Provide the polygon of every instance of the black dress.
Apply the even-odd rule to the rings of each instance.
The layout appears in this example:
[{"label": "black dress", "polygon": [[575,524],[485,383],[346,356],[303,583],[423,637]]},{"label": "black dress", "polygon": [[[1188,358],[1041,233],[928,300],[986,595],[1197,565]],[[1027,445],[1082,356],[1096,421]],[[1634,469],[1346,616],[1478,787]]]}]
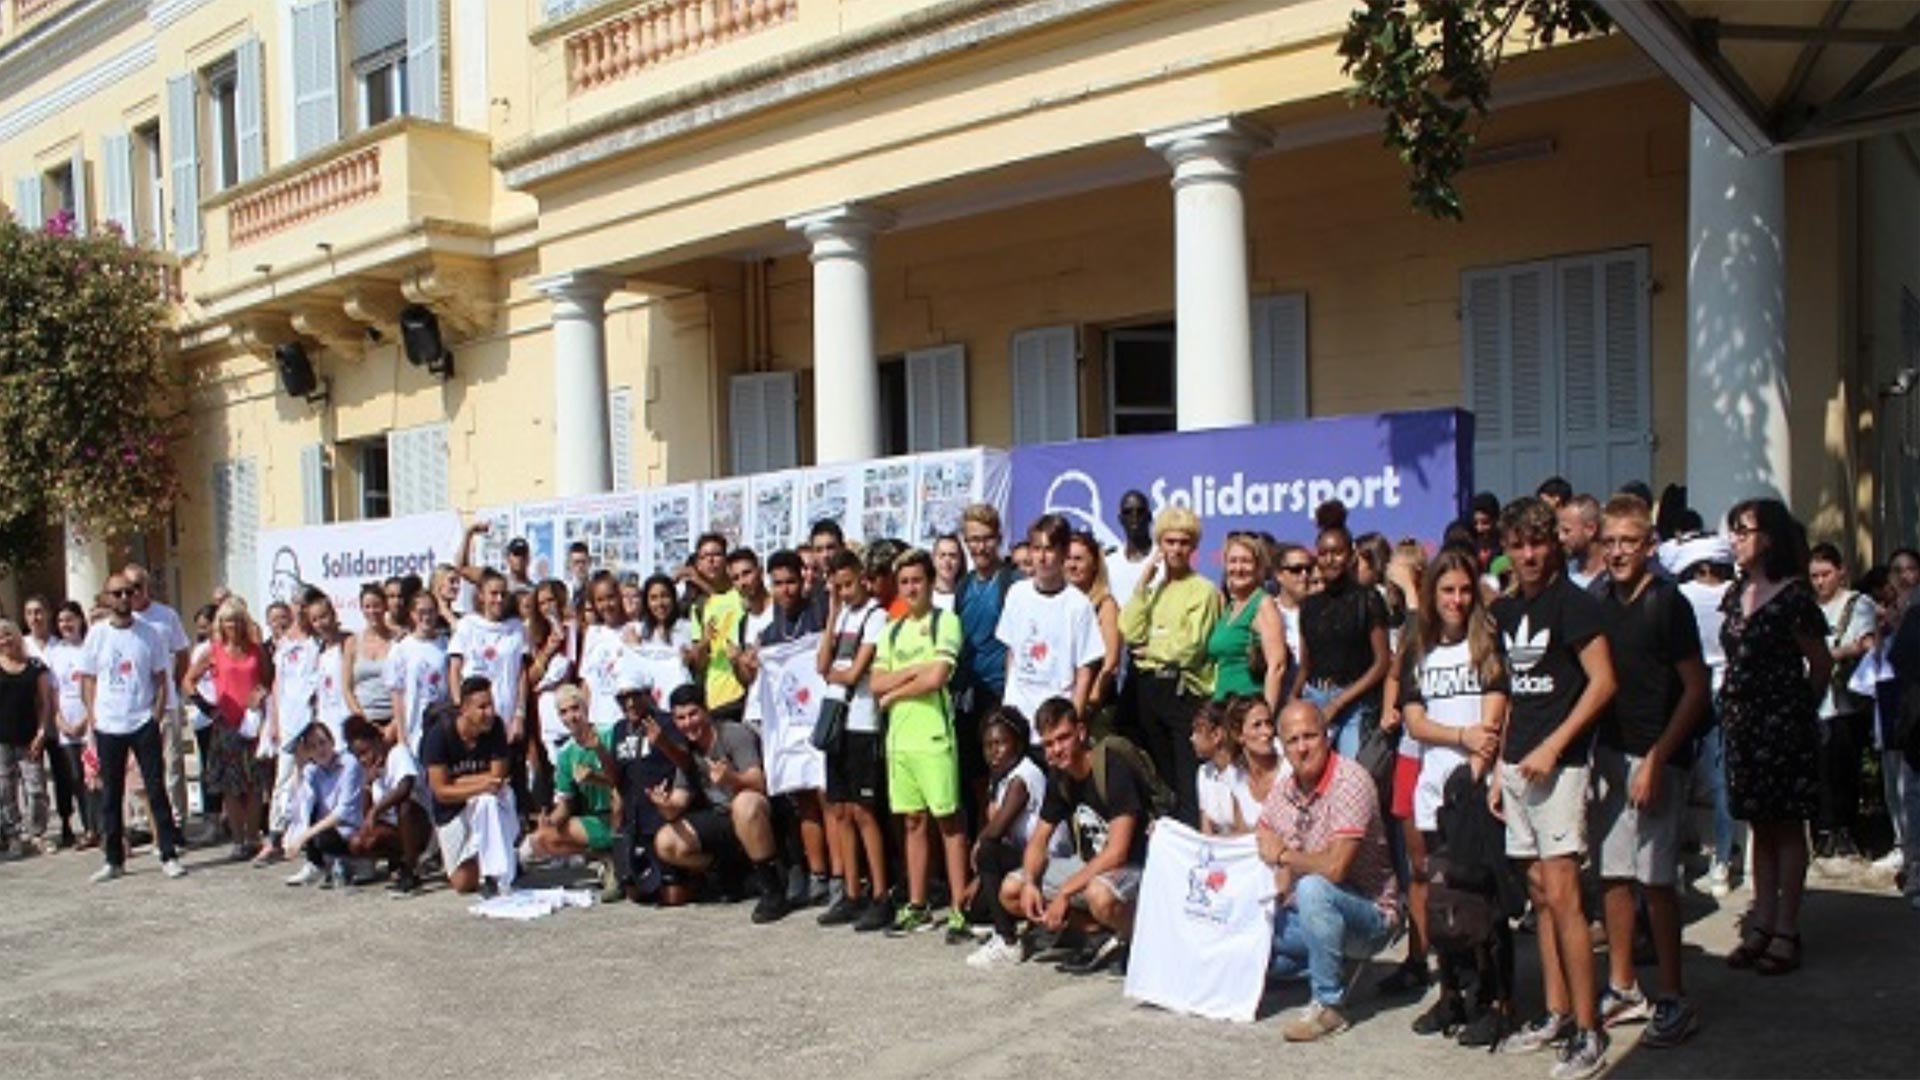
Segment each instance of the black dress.
[{"label": "black dress", "polygon": [[1725,619],[1720,635],[1727,660],[1719,704],[1725,744],[1725,766],[1731,814],[1737,819],[1762,823],[1798,822],[1811,818],[1819,807],[1817,701],[1798,639],[1803,636],[1824,640],[1828,626],[1808,583],[1797,579],[1785,584],[1751,616],[1742,615],[1741,598],[1748,582],[1743,577],[1727,590],[1720,607]]}]

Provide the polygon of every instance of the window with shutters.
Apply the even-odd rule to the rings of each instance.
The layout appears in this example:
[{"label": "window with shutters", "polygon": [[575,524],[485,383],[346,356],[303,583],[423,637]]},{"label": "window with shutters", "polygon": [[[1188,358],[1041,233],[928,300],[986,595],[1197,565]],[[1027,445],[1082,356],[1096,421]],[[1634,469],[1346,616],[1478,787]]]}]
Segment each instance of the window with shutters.
[{"label": "window with shutters", "polygon": [[1054,326],[1020,331],[1013,335],[1009,347],[1013,378],[1013,442],[1017,445],[1076,439],[1080,436],[1078,346],[1076,327]]},{"label": "window with shutters", "polygon": [[207,157],[213,191],[222,191],[240,182],[240,166],[237,63],[230,56],[204,69],[205,109],[203,128],[207,133]]},{"label": "window with shutters", "polygon": [[1107,387],[1107,432],[1114,435],[1166,432],[1177,430],[1177,383],[1175,367],[1175,329],[1171,323],[1152,326],[1113,330],[1106,333]]},{"label": "window with shutters", "polygon": [[956,344],[911,351],[903,359],[905,375],[905,419],[907,452],[915,453],[962,448],[968,444],[965,348]]},{"label": "window with shutters", "polygon": [[242,595],[252,595],[257,584],[256,543],[259,522],[257,469],[252,458],[240,458],[216,463],[213,469],[212,485],[213,493],[215,555],[222,583]]},{"label": "window with shutters", "polygon": [[389,449],[387,437],[380,437],[353,442],[347,452],[351,454],[356,474],[357,501],[360,519],[383,519],[392,515],[391,490],[389,475]]},{"label": "window with shutters", "polygon": [[1310,415],[1308,395],[1307,312],[1306,293],[1293,293],[1255,297],[1252,304],[1255,393],[1255,421],[1261,423],[1303,419]]},{"label": "window with shutters", "polygon": [[324,444],[316,443],[301,447],[301,470],[303,513],[303,525],[325,524],[333,521],[332,467]]},{"label": "window with shutters", "polygon": [[908,419],[909,407],[907,368],[904,356],[882,357],[878,365],[879,376],[881,437],[880,453],[883,457],[909,453]]},{"label": "window with shutters", "polygon": [[444,510],[451,506],[448,476],[447,428],[443,423],[397,430],[388,433],[388,475],[390,484],[392,516],[399,517]]},{"label": "window with shutters", "polygon": [[127,165],[132,222],[129,233],[139,245],[158,248],[162,243],[163,223],[165,219],[165,169],[161,146],[160,122],[156,119],[134,129],[130,145],[131,160]]},{"label": "window with shutters", "polygon": [[348,9],[347,31],[355,88],[359,126],[363,130],[407,113],[407,10],[405,0],[351,0]]},{"label": "window with shutters", "polygon": [[762,372],[732,376],[729,385],[729,423],[732,475],[746,475],[797,467],[799,463],[798,425],[798,378],[795,372]]},{"label": "window with shutters", "polygon": [[1504,499],[1530,492],[1548,475],[1564,475],[1576,490],[1603,498],[1631,480],[1651,480],[1650,337],[1646,251],[1636,249],[1471,271],[1462,278],[1462,333],[1467,407],[1475,414],[1475,485]]},{"label": "window with shutters", "polygon": [[62,164],[43,172],[41,179],[41,213],[50,220],[64,212],[74,212],[74,170],[72,164]]},{"label": "window with shutters", "polygon": [[613,491],[630,491],[636,488],[633,464],[633,444],[634,414],[633,395],[630,387],[620,386],[610,390],[608,403],[610,452]]}]

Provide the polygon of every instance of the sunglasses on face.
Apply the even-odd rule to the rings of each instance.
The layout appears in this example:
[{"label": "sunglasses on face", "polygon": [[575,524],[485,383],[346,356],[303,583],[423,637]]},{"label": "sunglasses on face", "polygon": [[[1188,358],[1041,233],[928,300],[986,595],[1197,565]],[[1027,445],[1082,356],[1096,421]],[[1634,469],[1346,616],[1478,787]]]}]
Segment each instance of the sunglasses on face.
[{"label": "sunglasses on face", "polygon": [[1280,567],[1279,572],[1289,574],[1304,574],[1310,571],[1311,567],[1310,564],[1288,564]]},{"label": "sunglasses on face", "polygon": [[137,590],[130,588],[121,588],[123,589],[109,590],[107,595],[117,598],[124,598],[133,595]]}]

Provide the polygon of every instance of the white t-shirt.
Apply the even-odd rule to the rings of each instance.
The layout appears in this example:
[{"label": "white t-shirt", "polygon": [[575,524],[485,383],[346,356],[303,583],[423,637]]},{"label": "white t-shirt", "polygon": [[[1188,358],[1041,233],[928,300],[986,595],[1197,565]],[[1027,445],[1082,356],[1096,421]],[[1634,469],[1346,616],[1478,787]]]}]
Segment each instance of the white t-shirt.
[{"label": "white t-shirt", "polygon": [[[736,633],[736,650],[740,651],[757,646],[764,631],[771,626],[776,612],[776,608],[769,598],[760,613],[747,611]],[[755,733],[761,733],[764,717],[760,696],[755,686],[749,686],[746,693],[742,718]]]},{"label": "white t-shirt", "polygon": [[1289,608],[1276,600],[1275,605],[1283,618],[1283,631],[1291,662],[1297,665],[1301,654],[1301,628],[1300,623],[1301,615],[1298,607]]},{"label": "white t-shirt", "polygon": [[[217,693],[213,668],[210,663],[196,684],[196,692],[201,700],[211,703],[215,700]],[[195,731],[203,730],[212,724],[213,718],[197,706],[189,709],[189,718]],[[201,641],[194,646],[190,659],[190,665],[199,663],[212,649],[212,641]]]},{"label": "white t-shirt", "polygon": [[[845,653],[845,659],[836,659],[833,666],[836,671],[852,668],[859,646],[873,646],[876,654],[888,623],[885,613],[872,598],[858,608],[842,610],[834,628],[836,658]],[[849,702],[846,731],[873,733],[878,732],[878,710],[869,686],[869,678],[862,676],[849,699],[847,686],[829,685],[825,693]]]},{"label": "white t-shirt", "polygon": [[616,697],[619,687],[619,669],[624,648],[622,639],[623,629],[596,624],[587,628],[585,639],[581,652],[580,676],[589,693],[589,720],[597,728],[611,727],[623,717]]},{"label": "white t-shirt", "polygon": [[1699,634],[1703,661],[1709,669],[1711,690],[1717,694],[1723,681],[1727,662],[1721,639],[1721,630],[1725,620],[1719,607],[1730,584],[1726,583],[1710,584],[1688,580],[1677,587],[1692,606]]},{"label": "white t-shirt", "polygon": [[282,637],[274,651],[274,698],[279,718],[279,737],[283,742],[294,737],[310,720],[312,713],[310,704],[319,691],[322,644],[312,636]]},{"label": "white t-shirt", "polygon": [[[1829,602],[1820,605],[1830,631],[1827,637],[1829,648],[1855,645],[1864,637],[1874,632],[1877,625],[1877,610],[1873,601],[1865,595],[1843,588]],[[1819,711],[1820,718],[1827,719],[1839,715],[1840,704],[1837,700],[1833,686],[1829,684],[1822,695]],[[1850,600],[1854,600],[1849,625],[1843,627],[1839,625],[1842,618],[1850,614],[1845,610]]]},{"label": "white t-shirt", "polygon": [[693,644],[696,631],[692,621],[681,619],[669,628],[664,642],[658,635],[643,639],[638,624],[628,624],[622,636],[616,681],[620,689],[641,688],[648,690],[656,714],[668,711],[672,691],[695,680],[685,660],[685,650]]},{"label": "white t-shirt", "polygon": [[417,756],[423,733],[424,714],[429,705],[449,699],[446,681],[447,663],[444,640],[438,636],[422,639],[409,634],[389,650],[385,666],[385,681],[388,691],[403,694],[404,714],[396,713],[395,721],[403,724],[404,744]]},{"label": "white t-shirt", "polygon": [[1109,589],[1117,603],[1123,606],[1131,599],[1148,562],[1152,556],[1151,549],[1136,561],[1127,558],[1123,548],[1107,554],[1105,560]]},{"label": "white t-shirt", "polygon": [[[58,706],[61,718],[67,725],[77,725],[85,719],[86,711],[82,690],[80,664],[84,646],[56,639],[44,648],[42,658],[55,681],[58,692]],[[60,736],[61,745],[83,745],[86,739],[68,736],[63,732]]]},{"label": "white t-shirt", "polygon": [[463,657],[463,678],[481,674],[490,680],[495,708],[503,723],[510,724],[520,713],[521,678],[528,652],[524,623],[516,616],[496,622],[476,613],[460,617],[447,647],[448,657]]},{"label": "white t-shirt", "polygon": [[[1211,823],[1216,834],[1235,834],[1251,831],[1258,821],[1262,807],[1252,796],[1245,767],[1239,762],[1231,763],[1223,769],[1210,760],[1199,763],[1196,782],[1196,801],[1201,815]],[[1239,821],[1236,827],[1236,807]]]},{"label": "white t-shirt", "polygon": [[[1468,640],[1437,646],[1422,659],[1418,674],[1427,721],[1449,728],[1462,729],[1479,725],[1482,721],[1482,687],[1472,659]],[[1414,795],[1414,815],[1417,828],[1428,832],[1437,829],[1437,811],[1443,801],[1445,781],[1468,758],[1455,745],[1420,745],[1420,771]]]},{"label": "white t-shirt", "polygon": [[1045,772],[1029,758],[1023,755],[1012,770],[990,787],[990,815],[998,810],[1011,780],[1020,779],[1026,791],[1027,800],[1021,816],[1015,821],[1004,840],[1022,850],[1039,824],[1040,807],[1045,797],[1047,783]]},{"label": "white t-shirt", "polygon": [[[346,688],[349,677],[346,671],[343,643],[337,642],[328,645],[319,655],[315,696],[317,717],[329,730],[337,747],[344,747],[344,723],[352,711],[346,699]],[[283,740],[291,737],[294,732],[282,729]]]},{"label": "white t-shirt", "polygon": [[558,712],[558,690],[570,677],[573,665],[561,651],[549,659],[544,675],[535,687],[537,712],[540,728],[540,738],[551,749],[556,749],[570,738],[570,733]]},{"label": "white t-shirt", "polygon": [[[1083,592],[1069,584],[1051,595],[1040,592],[1030,579],[1016,582],[1008,590],[996,631],[996,638],[1007,647],[1010,661],[1003,702],[1031,719],[1040,704],[1053,697],[1072,697],[1077,672],[1082,666],[1096,665],[1105,657],[1105,647],[1092,604]],[[1033,740],[1038,743],[1037,728]]]},{"label": "white t-shirt", "polygon": [[[134,619],[154,629],[168,650],[170,659],[177,653],[189,650],[193,644],[178,613],[169,606],[158,601],[150,601],[145,611],[133,611]],[[179,707],[179,691],[170,674],[166,680],[168,709]]]},{"label": "white t-shirt", "polygon": [[118,736],[130,735],[152,719],[160,688],[169,680],[173,655],[159,631],[136,619],[125,628],[115,626],[107,620],[90,627],[76,670],[96,679],[93,714],[95,731]]},{"label": "white t-shirt", "polygon": [[[413,786],[408,798],[418,803],[430,813],[432,808],[426,778],[413,752],[404,742],[390,747],[382,771],[371,779],[370,790],[373,803],[377,804],[408,777],[413,778]],[[390,809],[379,819],[390,824],[397,824],[398,810]]]}]

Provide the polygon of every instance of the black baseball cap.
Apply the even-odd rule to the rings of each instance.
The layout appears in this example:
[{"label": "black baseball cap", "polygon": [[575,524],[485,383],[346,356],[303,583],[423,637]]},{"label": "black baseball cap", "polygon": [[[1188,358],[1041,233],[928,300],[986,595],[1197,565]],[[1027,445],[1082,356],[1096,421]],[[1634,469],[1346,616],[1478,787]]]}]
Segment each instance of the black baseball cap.
[{"label": "black baseball cap", "polygon": [[526,538],[516,537],[507,544],[506,550],[509,555],[522,556],[527,556],[531,550]]}]

